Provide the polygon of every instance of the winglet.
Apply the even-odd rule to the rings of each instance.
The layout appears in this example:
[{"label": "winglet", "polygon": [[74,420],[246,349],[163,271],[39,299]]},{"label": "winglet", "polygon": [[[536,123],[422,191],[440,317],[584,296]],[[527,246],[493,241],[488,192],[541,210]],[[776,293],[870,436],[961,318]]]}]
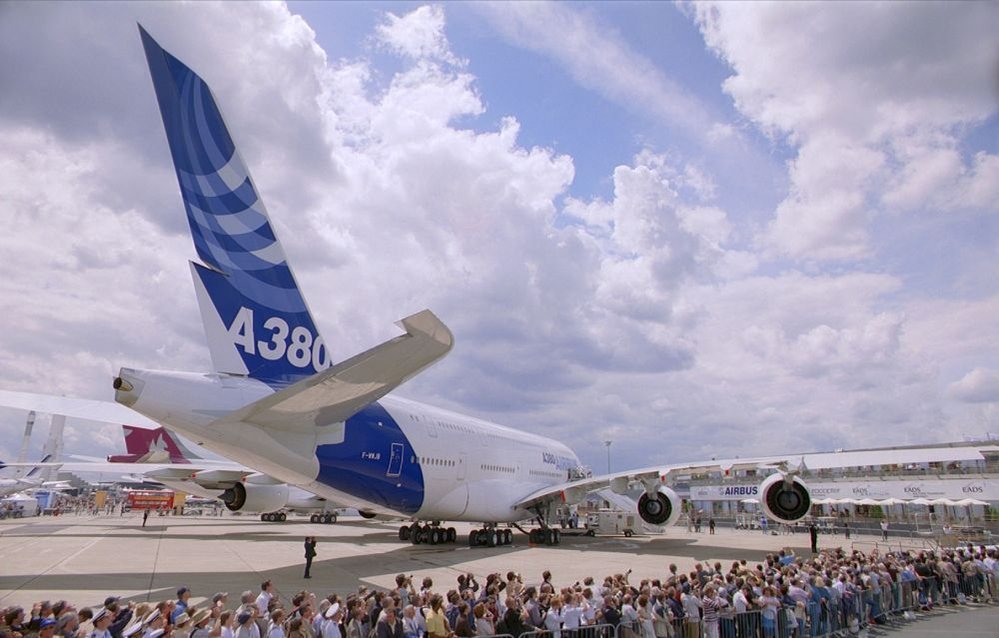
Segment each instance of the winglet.
[{"label": "winglet", "polygon": [[266,428],[305,431],[343,421],[371,402],[375,401],[445,356],[453,346],[453,334],[429,309],[407,317],[399,322],[406,329],[406,334],[398,336],[221,418],[222,422],[249,422]]}]

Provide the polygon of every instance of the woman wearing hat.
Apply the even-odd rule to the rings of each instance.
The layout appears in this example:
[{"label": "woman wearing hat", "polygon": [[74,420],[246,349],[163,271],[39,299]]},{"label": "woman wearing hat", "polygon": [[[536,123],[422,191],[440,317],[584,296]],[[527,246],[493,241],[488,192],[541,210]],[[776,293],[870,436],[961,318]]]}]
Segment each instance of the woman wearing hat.
[{"label": "woman wearing hat", "polygon": [[173,638],[189,638],[192,628],[191,617],[185,612],[183,612],[179,615],[175,616],[174,621]]},{"label": "woman wearing hat", "polygon": [[209,609],[203,609],[194,613],[190,622],[190,638],[210,638],[211,630],[209,624],[212,618],[212,611]]},{"label": "woman wearing hat", "polygon": [[235,638],[260,638],[260,631],[255,621],[253,611],[245,610],[238,614],[236,621],[236,625]]},{"label": "woman wearing hat", "polygon": [[113,619],[113,615],[111,611],[105,607],[97,611],[94,615],[92,619],[94,630],[90,633],[89,638],[112,638],[110,631],[108,629]]}]

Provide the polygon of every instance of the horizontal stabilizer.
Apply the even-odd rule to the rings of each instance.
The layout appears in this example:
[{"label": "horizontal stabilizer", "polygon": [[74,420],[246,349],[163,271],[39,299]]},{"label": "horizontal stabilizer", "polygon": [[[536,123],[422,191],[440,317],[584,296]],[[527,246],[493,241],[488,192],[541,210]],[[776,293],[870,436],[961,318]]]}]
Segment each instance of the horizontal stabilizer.
[{"label": "horizontal stabilizer", "polygon": [[161,427],[159,424],[123,405],[108,401],[73,398],[39,394],[35,393],[0,390],[0,406],[17,409],[32,410],[39,412],[108,423],[126,423],[153,428]]},{"label": "horizontal stabilizer", "polygon": [[342,422],[370,403],[377,400],[448,353],[453,345],[453,336],[449,329],[428,309],[399,321],[405,333],[221,418],[218,422],[245,422],[276,429],[308,432],[317,427]]}]

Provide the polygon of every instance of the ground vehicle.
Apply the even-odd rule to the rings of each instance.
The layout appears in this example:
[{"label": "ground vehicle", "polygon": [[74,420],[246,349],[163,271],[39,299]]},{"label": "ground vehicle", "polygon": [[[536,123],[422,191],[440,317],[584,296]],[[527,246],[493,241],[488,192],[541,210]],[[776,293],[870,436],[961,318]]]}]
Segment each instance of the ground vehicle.
[{"label": "ground vehicle", "polygon": [[641,531],[642,522],[636,513],[602,509],[587,514],[586,519],[587,535],[593,536],[597,533],[616,535],[623,535],[630,538],[637,531]]}]

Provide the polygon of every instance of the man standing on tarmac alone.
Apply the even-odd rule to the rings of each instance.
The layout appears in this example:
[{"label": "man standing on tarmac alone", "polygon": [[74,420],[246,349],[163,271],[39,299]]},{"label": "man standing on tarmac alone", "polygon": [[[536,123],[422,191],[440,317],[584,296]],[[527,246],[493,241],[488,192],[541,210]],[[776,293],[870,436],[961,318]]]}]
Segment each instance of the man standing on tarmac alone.
[{"label": "man standing on tarmac alone", "polygon": [[149,508],[145,508],[144,510],[142,522],[143,529],[146,525],[147,520],[149,516]]},{"label": "man standing on tarmac alone", "polygon": [[305,569],[304,578],[308,579],[311,578],[310,572],[313,559],[317,554],[316,549],[317,543],[315,537],[311,536],[307,536],[304,541],[305,557],[306,562]]},{"label": "man standing on tarmac alone", "polygon": [[818,553],[818,531],[816,526],[813,521],[809,526],[809,532],[811,544],[811,551],[814,555]]},{"label": "man standing on tarmac alone", "polygon": [[881,529],[882,533],[882,539],[887,542],[888,539],[888,530],[889,524],[887,520],[882,520],[880,524]]}]

